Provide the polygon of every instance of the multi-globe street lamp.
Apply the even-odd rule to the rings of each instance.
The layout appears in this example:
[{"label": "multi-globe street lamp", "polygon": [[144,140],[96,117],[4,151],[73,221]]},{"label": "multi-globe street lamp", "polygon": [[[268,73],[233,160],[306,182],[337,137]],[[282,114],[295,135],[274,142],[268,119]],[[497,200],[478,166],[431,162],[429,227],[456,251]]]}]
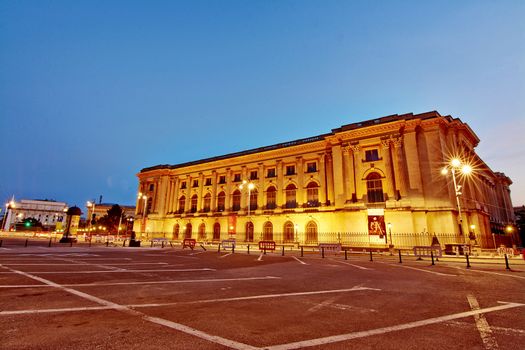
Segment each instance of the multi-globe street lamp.
[{"label": "multi-globe street lamp", "polygon": [[146,223],[147,205],[147,195],[142,193],[143,192],[139,192],[137,197],[139,201],[142,199],[144,203],[143,204],[142,223],[143,221],[142,225],[145,231],[146,231]]},{"label": "multi-globe street lamp", "polygon": [[248,190],[248,218],[250,215],[251,197],[251,189],[252,191],[255,187],[255,185],[251,182],[249,182],[245,180],[244,179],[242,183],[239,187],[240,190],[244,190],[242,189],[246,186]]},{"label": "multi-globe street lamp", "polygon": [[465,244],[467,243],[466,237],[463,233],[462,220],[462,216],[460,199],[462,186],[458,184],[456,176],[458,172],[463,175],[469,175],[472,171],[472,166],[463,162],[458,158],[452,158],[448,165],[443,168],[441,172],[443,175],[447,175],[450,172],[452,176],[458,212],[458,217],[459,231],[460,235],[463,235],[463,239]]},{"label": "multi-globe street lamp", "polygon": [[[15,207],[15,203],[13,199],[5,204],[6,208],[6,210],[4,214],[2,225],[2,229],[6,230],[5,229],[6,222],[9,211],[11,209]],[[9,231],[8,229],[7,231]]]},{"label": "multi-globe street lamp", "polygon": [[[95,201],[87,201],[86,205],[88,209],[88,228],[89,234],[91,237],[91,232],[93,217],[95,213],[95,205],[96,207]],[[91,210],[91,216],[90,213],[90,208]]]}]

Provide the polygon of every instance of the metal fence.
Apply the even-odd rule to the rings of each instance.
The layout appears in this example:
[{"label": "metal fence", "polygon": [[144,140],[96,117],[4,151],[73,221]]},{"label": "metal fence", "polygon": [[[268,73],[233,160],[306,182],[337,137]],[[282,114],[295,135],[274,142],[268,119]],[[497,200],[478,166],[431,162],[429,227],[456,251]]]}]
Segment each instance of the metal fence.
[{"label": "metal fence", "polygon": [[236,239],[237,242],[256,243],[260,241],[274,241],[280,245],[291,245],[316,246],[321,243],[338,243],[343,246],[352,247],[387,247],[391,245],[398,249],[410,249],[415,246],[428,246],[437,243],[444,247],[445,244],[459,244],[463,243],[463,237],[453,233],[431,233],[427,232],[411,233],[392,233],[381,236],[377,235],[370,235],[366,232],[318,232],[314,233],[266,232],[254,232],[254,234],[221,232],[220,233],[206,232],[194,232],[186,235],[182,233],[175,238],[171,232],[140,232],[136,234],[138,239],[166,238],[175,241],[181,241],[186,238],[193,238],[200,242],[210,243],[217,242],[226,239]]}]

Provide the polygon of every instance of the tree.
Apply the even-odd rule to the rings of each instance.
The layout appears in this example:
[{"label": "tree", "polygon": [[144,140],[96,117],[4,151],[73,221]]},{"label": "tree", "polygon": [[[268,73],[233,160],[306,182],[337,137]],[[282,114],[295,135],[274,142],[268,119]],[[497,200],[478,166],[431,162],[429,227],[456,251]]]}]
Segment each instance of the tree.
[{"label": "tree", "polygon": [[117,234],[119,222],[124,222],[125,218],[125,215],[123,215],[123,209],[117,204],[111,206],[111,208],[107,210],[107,214],[98,220],[98,224],[105,226],[108,233]]}]

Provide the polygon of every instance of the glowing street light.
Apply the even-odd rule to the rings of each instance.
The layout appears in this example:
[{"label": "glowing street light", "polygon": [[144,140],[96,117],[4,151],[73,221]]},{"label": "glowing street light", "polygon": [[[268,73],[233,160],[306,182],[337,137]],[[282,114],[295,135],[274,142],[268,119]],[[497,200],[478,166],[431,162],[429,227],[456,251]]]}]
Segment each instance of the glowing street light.
[{"label": "glowing street light", "polygon": [[15,203],[13,199],[5,204],[6,208],[3,219],[2,227],[5,231],[6,220],[8,215],[9,210],[15,207]]},{"label": "glowing street light", "polygon": [[241,191],[244,187],[245,185],[248,189],[248,216],[250,216],[251,195],[251,190],[255,188],[255,185],[251,182],[248,183],[246,180],[243,180],[242,184],[238,187]]},{"label": "glowing street light", "polygon": [[142,219],[143,223],[144,231],[146,231],[146,224],[147,206],[147,195],[142,193],[143,192],[139,192],[138,195],[138,200],[142,200],[141,199],[144,201],[143,206],[143,215]]},{"label": "glowing street light", "polygon": [[[86,206],[87,204],[88,210],[88,222],[89,220],[88,226],[91,231],[91,227],[93,218],[95,211],[95,201],[91,202],[92,201],[87,201]],[[90,210],[91,208],[91,215],[89,214]]]},{"label": "glowing street light", "polygon": [[468,175],[472,172],[473,168],[469,164],[463,163],[459,158],[454,158],[450,161],[449,165],[444,167],[441,171],[442,175],[447,175],[450,170],[452,176],[455,193],[456,200],[456,204],[458,209],[458,213],[459,229],[460,235],[463,235],[464,243],[466,243],[466,237],[463,234],[462,221],[462,214],[461,209],[460,198],[462,186],[457,183],[456,174],[458,171],[464,175]]}]

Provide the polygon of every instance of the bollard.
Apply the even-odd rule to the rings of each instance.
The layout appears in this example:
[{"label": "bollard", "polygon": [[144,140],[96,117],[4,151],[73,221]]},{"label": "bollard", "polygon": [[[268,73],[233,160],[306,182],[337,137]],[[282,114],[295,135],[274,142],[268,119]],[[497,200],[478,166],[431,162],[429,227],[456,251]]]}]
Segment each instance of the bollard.
[{"label": "bollard", "polygon": [[48,247],[51,247],[52,241],[51,237],[48,244]]},{"label": "bollard", "polygon": [[372,252],[372,250],[370,250],[370,261],[373,261]]},{"label": "bollard", "polygon": [[0,240],[0,248],[2,246],[3,240]]},{"label": "bollard", "polygon": [[25,243],[25,247],[29,246],[28,245],[28,239],[26,239]]},{"label": "bollard", "polygon": [[433,250],[432,252],[431,250],[431,257],[432,265],[435,265],[434,260]]},{"label": "bollard", "polygon": [[467,254],[465,254],[466,257],[467,267],[468,268],[472,267],[471,266],[469,260],[469,255]]},{"label": "bollard", "polygon": [[73,239],[71,239],[70,242],[70,247],[74,246],[73,245]]},{"label": "bollard", "polygon": [[109,247],[109,242],[107,239],[106,243],[106,247]]},{"label": "bollard", "polygon": [[402,263],[402,259],[401,250],[398,250],[399,256],[399,263]]},{"label": "bollard", "polygon": [[249,256],[250,252],[250,246],[248,243],[247,248],[247,253]]},{"label": "bollard", "polygon": [[322,252],[322,258],[325,258],[324,251],[324,247],[321,248]]},{"label": "bollard", "polygon": [[232,244],[232,250],[231,251],[233,255],[235,252],[235,244]]},{"label": "bollard", "polygon": [[151,242],[151,247],[153,247],[153,239]]},{"label": "bollard", "polygon": [[510,270],[508,259],[507,254],[504,255],[505,259],[506,269],[509,270]]},{"label": "bollard", "polygon": [[266,255],[266,248],[263,249],[263,254]]},{"label": "bollard", "polygon": [[91,247],[92,241],[91,236],[89,242],[89,247]]},{"label": "bollard", "polygon": [[303,257],[304,256],[303,247],[302,245],[301,247],[301,257]]},{"label": "bollard", "polygon": [[347,255],[347,250],[346,249],[344,250],[345,254],[345,260],[348,260]]},{"label": "bollard", "polygon": [[124,239],[123,242],[123,247],[127,246],[125,245],[126,243],[126,239]]},{"label": "bollard", "polygon": [[285,254],[285,248],[283,244],[282,249],[282,256],[286,255]]},{"label": "bollard", "polygon": [[161,246],[161,248],[164,248],[164,243],[166,242],[162,241]]},{"label": "bollard", "polygon": [[221,243],[219,243],[218,246],[218,254],[220,254],[221,247]]}]

